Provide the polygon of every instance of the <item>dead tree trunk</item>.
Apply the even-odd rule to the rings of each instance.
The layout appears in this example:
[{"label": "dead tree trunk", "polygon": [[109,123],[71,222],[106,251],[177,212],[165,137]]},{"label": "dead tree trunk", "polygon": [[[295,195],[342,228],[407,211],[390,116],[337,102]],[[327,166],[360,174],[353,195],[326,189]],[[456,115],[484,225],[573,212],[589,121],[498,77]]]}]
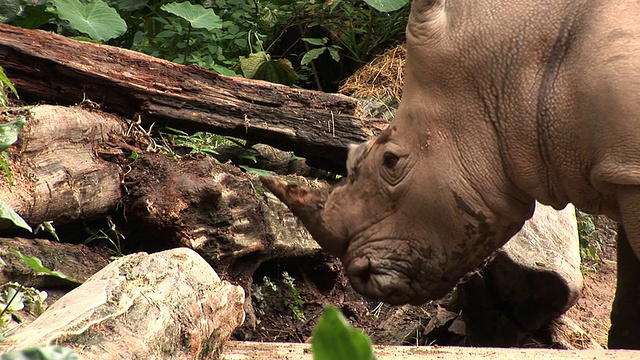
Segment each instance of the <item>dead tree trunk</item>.
[{"label": "dead tree trunk", "polygon": [[58,103],[76,103],[86,98],[104,105],[104,110],[130,116],[139,116],[144,123],[160,122],[183,129],[209,131],[265,143],[286,150],[293,150],[300,156],[307,158],[310,165],[337,172],[343,172],[348,144],[365,140],[378,128],[385,125],[374,120],[364,121],[356,115],[357,101],[346,96],[303,90],[265,82],[223,76],[196,66],[184,66],[148,56],[134,51],[73,40],[47,32],[19,28],[0,24],[0,63],[23,96]]},{"label": "dead tree trunk", "polygon": [[11,169],[15,183],[12,187],[4,174],[0,174],[0,197],[32,225],[51,220],[57,225],[69,223],[79,219],[89,219],[102,216],[115,208],[121,198],[120,171],[117,165],[104,161],[95,154],[98,148],[108,142],[110,136],[114,134],[124,134],[126,127],[123,121],[115,116],[98,112],[92,112],[78,108],[69,108],[45,105],[4,112],[3,117],[13,118],[24,115],[27,119],[27,123],[19,135],[20,141],[8,149],[11,157]]}]

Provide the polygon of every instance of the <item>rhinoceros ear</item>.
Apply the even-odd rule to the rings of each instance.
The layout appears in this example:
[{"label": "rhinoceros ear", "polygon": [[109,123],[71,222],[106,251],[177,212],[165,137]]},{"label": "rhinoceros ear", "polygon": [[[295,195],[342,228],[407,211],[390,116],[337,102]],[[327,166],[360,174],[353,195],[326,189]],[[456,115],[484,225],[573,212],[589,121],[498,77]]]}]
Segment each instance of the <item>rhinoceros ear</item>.
[{"label": "rhinoceros ear", "polygon": [[349,181],[353,182],[358,178],[360,170],[360,166],[363,160],[368,153],[371,146],[370,141],[360,144],[351,144],[349,145],[347,161],[346,163],[347,169],[347,176]]}]

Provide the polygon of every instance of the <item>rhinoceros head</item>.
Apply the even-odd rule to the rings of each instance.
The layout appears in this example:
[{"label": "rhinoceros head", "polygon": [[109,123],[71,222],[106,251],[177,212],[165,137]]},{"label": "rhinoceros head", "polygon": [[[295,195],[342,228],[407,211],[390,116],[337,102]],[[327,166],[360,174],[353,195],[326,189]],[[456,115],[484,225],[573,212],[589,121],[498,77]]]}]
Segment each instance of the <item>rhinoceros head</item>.
[{"label": "rhinoceros head", "polygon": [[421,303],[441,296],[451,289],[462,276],[480,265],[484,259],[516,233],[533,211],[533,199],[517,191],[509,180],[508,169],[501,161],[499,135],[486,117],[486,103],[476,97],[474,83],[465,83],[464,71],[456,72],[455,43],[449,44],[445,32],[447,17],[442,14],[444,1],[414,1],[407,35],[408,43],[406,78],[402,102],[394,120],[379,137],[350,149],[347,164],[348,173],[343,182],[328,194],[268,178],[262,178],[263,183],[283,201],[304,224],[321,247],[340,258],[355,290],[371,298],[391,303]]},{"label": "rhinoceros head", "polygon": [[457,153],[442,139],[437,141],[435,134],[405,127],[398,119],[377,138],[351,148],[347,162],[348,174],[342,182],[328,194],[268,177],[261,178],[262,182],[287,205],[302,222],[323,249],[341,258],[350,281],[355,290],[368,297],[390,303],[406,303],[419,304],[441,296],[451,289],[464,274],[480,265],[483,260],[498,248],[522,226],[522,221],[516,221],[492,209],[484,200],[493,196],[479,193],[472,182],[464,178],[465,172],[456,159]]}]

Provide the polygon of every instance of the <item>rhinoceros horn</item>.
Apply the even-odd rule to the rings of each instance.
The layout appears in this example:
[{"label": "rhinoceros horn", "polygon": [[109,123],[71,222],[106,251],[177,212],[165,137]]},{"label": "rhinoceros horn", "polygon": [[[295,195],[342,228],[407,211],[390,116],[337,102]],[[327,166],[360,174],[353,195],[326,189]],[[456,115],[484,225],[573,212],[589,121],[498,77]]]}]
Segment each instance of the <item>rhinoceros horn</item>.
[{"label": "rhinoceros horn", "polygon": [[325,223],[322,217],[324,204],[327,200],[328,196],[327,192],[312,189],[307,187],[288,183],[273,177],[260,176],[260,180],[277,198],[281,200],[304,225],[315,240],[325,251],[337,256],[342,256],[345,251],[345,244],[330,232]]}]

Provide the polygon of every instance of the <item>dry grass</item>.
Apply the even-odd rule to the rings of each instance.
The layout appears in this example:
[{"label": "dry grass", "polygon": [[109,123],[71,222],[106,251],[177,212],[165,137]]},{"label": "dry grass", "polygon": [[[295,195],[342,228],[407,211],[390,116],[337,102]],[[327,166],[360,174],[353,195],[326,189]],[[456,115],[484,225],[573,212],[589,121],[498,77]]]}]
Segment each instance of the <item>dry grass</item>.
[{"label": "dry grass", "polygon": [[400,45],[387,51],[379,56],[371,62],[360,69],[350,77],[344,81],[339,90],[340,93],[362,99],[377,99],[384,100],[389,99],[398,103],[400,101],[404,79],[404,70],[406,49],[404,45]]}]

